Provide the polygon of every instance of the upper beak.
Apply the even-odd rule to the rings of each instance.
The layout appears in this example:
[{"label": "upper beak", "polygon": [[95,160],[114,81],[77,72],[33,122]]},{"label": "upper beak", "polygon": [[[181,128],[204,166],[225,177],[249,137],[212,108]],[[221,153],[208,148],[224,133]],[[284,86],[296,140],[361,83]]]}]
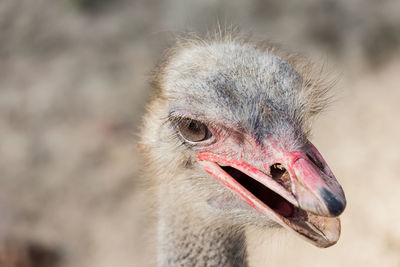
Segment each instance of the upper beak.
[{"label": "upper beak", "polygon": [[346,199],[342,188],[318,151],[310,142],[304,151],[300,152],[290,153],[286,156],[286,165],[292,181],[292,192],[296,199],[300,208],[313,213],[317,215],[329,217],[337,217],[342,213],[346,206]]}]

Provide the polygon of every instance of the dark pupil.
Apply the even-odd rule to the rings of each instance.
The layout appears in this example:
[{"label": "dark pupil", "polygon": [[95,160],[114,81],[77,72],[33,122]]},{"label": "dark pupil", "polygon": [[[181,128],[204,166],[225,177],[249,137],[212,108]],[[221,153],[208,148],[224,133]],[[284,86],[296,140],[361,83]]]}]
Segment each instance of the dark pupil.
[{"label": "dark pupil", "polygon": [[189,127],[188,125],[189,130],[193,132],[194,133],[195,133],[200,131],[200,126],[199,124],[194,122],[190,122]]}]

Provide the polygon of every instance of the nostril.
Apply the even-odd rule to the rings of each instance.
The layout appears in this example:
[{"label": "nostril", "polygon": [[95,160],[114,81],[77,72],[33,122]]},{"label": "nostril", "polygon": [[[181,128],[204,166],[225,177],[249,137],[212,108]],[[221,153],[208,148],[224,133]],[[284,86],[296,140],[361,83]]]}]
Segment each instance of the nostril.
[{"label": "nostril", "polygon": [[282,164],[280,163],[274,163],[270,168],[270,174],[275,180],[279,180],[283,175],[286,171],[286,170]]},{"label": "nostril", "polygon": [[306,154],[308,159],[323,172],[325,172],[324,169],[324,167],[322,163],[318,160],[313,157],[308,153]]},{"label": "nostril", "polygon": [[285,167],[280,163],[276,163],[270,166],[270,175],[273,179],[290,191],[291,189],[290,175],[289,174]]}]

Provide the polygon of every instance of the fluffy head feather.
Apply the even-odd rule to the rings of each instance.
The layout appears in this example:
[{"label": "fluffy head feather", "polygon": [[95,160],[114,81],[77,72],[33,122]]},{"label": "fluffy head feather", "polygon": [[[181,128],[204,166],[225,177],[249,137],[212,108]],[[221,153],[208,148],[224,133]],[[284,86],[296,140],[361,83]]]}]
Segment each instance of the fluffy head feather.
[{"label": "fluffy head feather", "polygon": [[244,37],[233,34],[216,34],[212,37],[208,36],[205,40],[195,37],[179,39],[174,47],[167,54],[155,73],[154,85],[158,90],[158,97],[168,99],[168,112],[175,112],[175,107],[188,107],[199,115],[210,121],[222,121],[244,129],[251,129],[254,135],[261,136],[269,131],[273,134],[280,135],[295,135],[297,138],[289,138],[300,143],[287,145],[299,146],[310,131],[310,118],[324,109],[331,99],[329,92],[332,82],[325,80],[322,73],[322,68],[306,60],[302,56],[285,52],[276,46],[265,42],[253,42]]}]

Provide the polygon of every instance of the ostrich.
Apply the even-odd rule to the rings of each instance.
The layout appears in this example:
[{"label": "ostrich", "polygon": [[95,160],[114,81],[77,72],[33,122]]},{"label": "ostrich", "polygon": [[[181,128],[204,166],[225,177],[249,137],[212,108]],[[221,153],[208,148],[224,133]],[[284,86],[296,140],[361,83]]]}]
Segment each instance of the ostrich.
[{"label": "ostrich", "polygon": [[140,145],[147,165],[148,176],[152,178],[157,190],[158,207],[157,266],[247,266],[245,228],[252,225],[262,228],[284,227],[319,247],[327,247],[336,243],[340,235],[340,221],[338,217],[346,206],[344,192],[319,152],[308,139],[310,128],[310,119],[326,106],[328,87],[305,61],[271,46],[227,36],[208,40],[194,39],[179,41],[156,69],[154,83],[157,93],[149,105],[142,128]]}]

